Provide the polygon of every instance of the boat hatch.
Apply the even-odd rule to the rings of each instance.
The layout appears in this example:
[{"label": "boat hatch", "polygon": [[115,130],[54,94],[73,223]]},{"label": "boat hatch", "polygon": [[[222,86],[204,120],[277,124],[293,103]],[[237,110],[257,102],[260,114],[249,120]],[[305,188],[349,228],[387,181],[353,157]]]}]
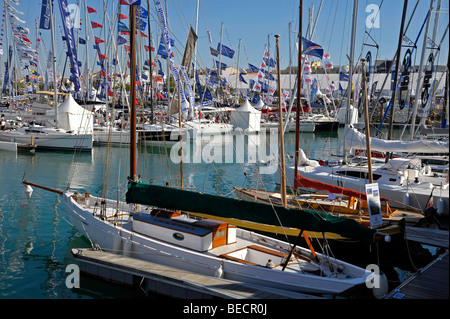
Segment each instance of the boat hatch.
[{"label": "boat hatch", "polygon": [[199,251],[206,251],[221,246],[236,242],[236,227],[228,224],[228,223],[210,219],[197,220],[188,218],[178,212],[158,209],[154,210],[150,213],[138,213],[133,215],[133,230],[144,235],[160,239],[168,242]]},{"label": "boat hatch", "polygon": [[[272,268],[279,267],[283,265],[288,254],[283,252],[255,245],[250,245],[246,247],[226,254],[219,255],[223,258],[236,261],[247,264],[261,266],[266,266],[269,260],[276,266]],[[294,260],[296,257],[292,256],[290,260]]]}]

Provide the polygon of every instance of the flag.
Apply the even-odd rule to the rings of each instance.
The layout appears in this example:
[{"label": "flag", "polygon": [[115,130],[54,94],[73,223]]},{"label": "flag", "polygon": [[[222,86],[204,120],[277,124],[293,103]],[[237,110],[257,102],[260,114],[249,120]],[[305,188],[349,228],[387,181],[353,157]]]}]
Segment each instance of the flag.
[{"label": "flag", "polygon": [[[220,63],[220,67],[222,70],[226,70],[227,65],[225,63],[221,62]],[[215,61],[216,67],[219,68],[219,61]]]},{"label": "flag", "polygon": [[339,81],[349,81],[349,75],[342,72],[340,72],[339,75]]},{"label": "flag", "polygon": [[147,52],[151,50],[151,51],[155,51],[155,48],[153,47],[149,47],[151,46],[144,45],[145,51],[147,51]]},{"label": "flag", "polygon": [[105,41],[98,37],[94,36],[95,42],[96,44],[100,43],[104,43]]},{"label": "flag", "polygon": [[117,43],[119,45],[126,43],[127,43],[127,40],[124,38],[120,36],[118,36]]},{"label": "flag", "polygon": [[247,84],[248,84],[243,77],[242,74],[239,74],[239,80],[244,83]]},{"label": "flag", "polygon": [[73,31],[73,27],[72,23],[70,19],[70,14],[68,6],[66,0],[59,0],[59,4],[63,25],[65,32],[66,41],[67,49],[67,54],[70,61],[70,67],[72,82],[74,83],[75,93],[79,91],[81,87],[80,78],[80,73],[77,55],[77,50],[74,36]]},{"label": "flag", "polygon": [[324,49],[319,45],[308,40],[303,37],[302,38],[302,47],[303,45],[302,52],[303,54],[308,55],[314,56],[319,58],[322,59],[324,51]]},{"label": "flag", "polygon": [[120,5],[141,5],[141,0],[120,0]]},{"label": "flag", "polygon": [[206,33],[207,31],[208,38],[210,43],[212,43],[212,39],[210,31],[207,30]]},{"label": "flag", "polygon": [[231,58],[233,58],[235,51],[228,47],[220,43],[218,43],[217,47],[217,51],[218,51],[224,56]]},{"label": "flag", "polygon": [[92,28],[102,28],[102,25],[98,23],[91,21],[91,24]]},{"label": "flag", "polygon": [[255,66],[249,63],[248,64],[250,69],[250,73],[258,73],[259,69]]},{"label": "flag", "polygon": [[219,53],[220,52],[214,49],[215,48],[210,47],[210,51],[211,55],[216,56],[214,57],[218,57]]},{"label": "flag", "polygon": [[120,20],[118,23],[118,31],[123,32],[130,32],[129,28],[122,22]]},{"label": "flag", "polygon": [[41,14],[40,24],[39,28],[41,29],[48,30],[50,29],[50,10],[49,1],[51,0],[44,0],[42,1]]},{"label": "flag", "polygon": [[121,14],[118,13],[118,17],[119,21],[121,19],[126,19],[129,17],[125,16],[127,15]]},{"label": "flag", "polygon": [[87,6],[88,13],[97,13],[96,9],[95,9],[91,7]]},{"label": "flag", "polygon": [[204,100],[212,100],[212,95],[208,88],[205,89]]},{"label": "flag", "polygon": [[86,40],[82,38],[80,38],[78,39],[79,43],[80,44],[86,44]]},{"label": "flag", "polygon": [[[149,38],[149,36],[142,32],[140,32],[141,37]],[[152,51],[154,51],[153,49]]]},{"label": "flag", "polygon": [[267,66],[272,67],[276,67],[276,62],[273,58],[269,57],[265,58],[267,57],[263,58],[264,61]]}]

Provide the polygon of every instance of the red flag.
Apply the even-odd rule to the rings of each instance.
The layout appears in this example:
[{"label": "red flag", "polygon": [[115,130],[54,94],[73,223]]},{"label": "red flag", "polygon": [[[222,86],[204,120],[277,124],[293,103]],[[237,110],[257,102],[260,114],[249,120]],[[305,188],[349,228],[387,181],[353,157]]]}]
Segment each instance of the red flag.
[{"label": "red flag", "polygon": [[123,14],[119,14],[118,12],[118,19],[126,19],[129,18],[125,15]]},{"label": "red flag", "polygon": [[95,40],[96,45],[97,44],[100,43],[104,43],[105,41],[98,37],[94,36]]},{"label": "red flag", "polygon": [[108,96],[113,96],[113,91],[109,90],[108,91]]},{"label": "red flag", "polygon": [[152,50],[150,51],[155,51],[155,48],[153,47],[151,47],[144,45],[146,51]]},{"label": "red flag", "polygon": [[94,8],[87,6],[88,13],[97,13],[97,12]]},{"label": "red flag", "polygon": [[98,23],[94,22],[91,21],[91,24],[92,28],[102,28],[102,25]]},{"label": "red flag", "polygon": [[125,52],[130,52],[130,46],[124,45]]},{"label": "red flag", "polygon": [[106,58],[107,57],[103,54],[99,53],[98,52],[99,60],[102,60]]},{"label": "red flag", "polygon": [[140,34],[142,37],[149,38],[145,33],[141,32],[140,33]]}]

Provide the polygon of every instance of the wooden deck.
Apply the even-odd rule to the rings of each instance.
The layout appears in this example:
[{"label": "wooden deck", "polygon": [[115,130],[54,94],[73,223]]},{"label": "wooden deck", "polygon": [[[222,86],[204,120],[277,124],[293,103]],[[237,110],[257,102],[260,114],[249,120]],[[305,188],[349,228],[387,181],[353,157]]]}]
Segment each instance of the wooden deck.
[{"label": "wooden deck", "polygon": [[448,248],[449,246],[449,230],[442,230],[426,228],[405,226],[406,239],[434,246]]},{"label": "wooden deck", "polygon": [[449,299],[449,256],[448,250],[428,265],[409,278],[390,293],[386,295],[385,299]]},{"label": "wooden deck", "polygon": [[149,292],[161,294],[175,298],[188,299],[209,299],[213,298],[228,299],[323,299],[318,297],[305,294],[254,285],[203,275],[128,257],[121,255],[83,248],[84,249],[72,249],[72,254],[79,263],[81,272],[89,274],[108,281],[127,285],[131,285],[138,280],[142,284],[139,286]]}]

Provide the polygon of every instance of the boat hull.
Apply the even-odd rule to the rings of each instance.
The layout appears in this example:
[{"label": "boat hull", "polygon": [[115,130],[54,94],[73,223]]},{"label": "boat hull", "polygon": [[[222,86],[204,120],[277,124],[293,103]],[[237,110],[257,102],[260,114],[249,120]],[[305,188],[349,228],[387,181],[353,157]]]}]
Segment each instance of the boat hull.
[{"label": "boat hull", "polygon": [[[365,284],[368,272],[361,268],[339,261],[339,265],[347,272],[352,274],[352,278],[347,279],[317,276],[295,271],[287,267],[285,271],[271,269],[255,265],[246,264],[218,257],[210,252],[197,252],[132,231],[131,220],[124,220],[121,226],[115,226],[111,223],[102,220],[80,205],[70,193],[64,193],[64,201],[68,215],[73,226],[90,240],[93,245],[98,245],[102,249],[161,264],[194,272],[198,272],[212,276],[222,276],[227,279],[256,284],[276,288],[306,293],[321,294],[329,293],[334,294],[340,294]],[[243,230],[238,230],[238,235],[250,240],[256,236],[262,241],[271,242],[276,245],[289,249],[289,245],[274,239]],[[128,204],[122,203],[118,207],[128,207]]]}]

